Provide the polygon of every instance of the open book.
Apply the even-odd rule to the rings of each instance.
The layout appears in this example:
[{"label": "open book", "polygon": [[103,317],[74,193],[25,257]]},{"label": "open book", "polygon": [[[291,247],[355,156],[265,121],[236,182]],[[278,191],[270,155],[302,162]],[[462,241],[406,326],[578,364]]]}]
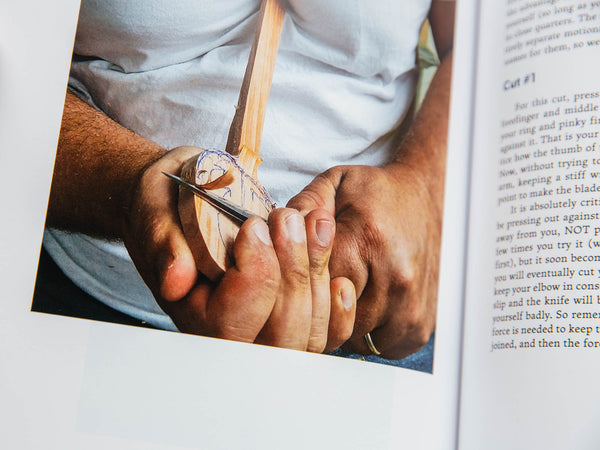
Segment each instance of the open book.
[{"label": "open book", "polygon": [[4,171],[0,182],[4,211],[0,244],[3,297],[0,308],[0,431],[9,448],[354,448],[358,449],[421,448],[432,449],[599,448],[597,375],[600,344],[600,84],[597,73],[600,50],[600,3],[595,0],[553,0],[459,1],[457,19],[439,301],[433,374],[312,354],[29,312],[77,13],[77,0],[48,4],[41,2],[0,6],[0,148]]}]

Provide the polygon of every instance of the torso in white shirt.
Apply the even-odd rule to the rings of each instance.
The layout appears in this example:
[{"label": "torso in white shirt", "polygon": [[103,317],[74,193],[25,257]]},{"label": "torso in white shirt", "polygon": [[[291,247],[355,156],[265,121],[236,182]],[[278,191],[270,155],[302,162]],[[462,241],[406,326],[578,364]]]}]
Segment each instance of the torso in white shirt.
[{"label": "torso in white shirt", "polygon": [[[414,93],[416,78],[416,49],[419,31],[429,9],[429,0],[348,0],[337,2],[321,0],[289,0],[263,130],[260,153],[263,160],[258,173],[260,181],[270,192],[278,205],[283,205],[316,175],[334,165],[352,164],[382,165],[393,155],[396,129],[406,114]],[[82,0],[70,84],[73,89],[122,125],[167,148],[185,145],[224,149],[250,48],[260,2],[256,0],[191,0],[173,1]],[[113,308],[162,328],[175,329],[171,321],[158,307],[137,273],[122,245],[78,234],[46,230],[44,245],[55,261],[79,287]]]}]

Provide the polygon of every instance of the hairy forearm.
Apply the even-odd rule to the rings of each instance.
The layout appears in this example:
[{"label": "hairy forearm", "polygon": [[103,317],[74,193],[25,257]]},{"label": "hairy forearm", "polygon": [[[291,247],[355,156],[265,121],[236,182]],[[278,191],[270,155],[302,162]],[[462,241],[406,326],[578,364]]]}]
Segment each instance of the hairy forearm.
[{"label": "hairy forearm", "polygon": [[74,231],[80,231],[112,238],[120,238],[123,219],[129,208],[132,193],[143,170],[162,156],[166,150],[126,129],[80,100],[69,92],[66,97],[51,189],[47,220],[48,225]]},{"label": "hairy forearm", "polygon": [[452,62],[452,53],[445,57],[435,75],[422,106],[409,131],[401,144],[395,159],[387,168],[393,173],[399,167],[405,168],[410,167],[423,181],[440,213],[442,208],[446,161],[446,155],[448,128],[448,119]]},{"label": "hairy forearm", "polygon": [[452,67],[452,53],[454,29],[455,0],[433,0],[429,16],[429,20],[438,52],[442,61],[431,83],[422,106],[407,135],[400,147],[396,159],[390,167],[396,166],[400,168],[399,172],[405,177],[405,167],[410,167],[427,190],[432,200],[432,205],[441,217],[445,176],[448,121]]}]

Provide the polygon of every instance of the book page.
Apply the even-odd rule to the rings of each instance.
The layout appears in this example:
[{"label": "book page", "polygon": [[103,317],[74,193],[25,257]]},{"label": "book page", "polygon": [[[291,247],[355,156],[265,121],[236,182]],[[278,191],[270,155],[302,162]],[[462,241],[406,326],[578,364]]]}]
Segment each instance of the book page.
[{"label": "book page", "polygon": [[[47,3],[37,1],[4,3],[0,8],[0,153],[5,171],[0,181],[4,214],[1,228],[2,269],[0,276],[5,291],[0,307],[0,388],[3,442],[13,448],[99,449],[252,448],[315,448],[374,449],[405,448],[453,449],[455,445],[463,268],[462,262],[467,181],[461,171],[467,163],[467,129],[453,126],[448,164],[446,215],[453,218],[445,221],[439,306],[433,374],[333,357],[40,313],[30,311],[56,145],[77,18],[78,1]],[[463,46],[456,49],[457,73],[454,90],[460,92],[470,85],[473,9],[463,8],[459,18]],[[468,118],[470,98],[458,95],[453,100],[453,117]]]},{"label": "book page", "polygon": [[500,2],[484,1],[481,5],[473,153],[473,190],[469,236],[469,259],[464,344],[460,439],[462,448],[597,448],[600,436],[596,429],[585,426],[599,418],[595,406],[600,393],[596,380],[600,342],[600,89],[597,73],[600,56],[600,4],[596,1],[545,1],[507,0]]}]

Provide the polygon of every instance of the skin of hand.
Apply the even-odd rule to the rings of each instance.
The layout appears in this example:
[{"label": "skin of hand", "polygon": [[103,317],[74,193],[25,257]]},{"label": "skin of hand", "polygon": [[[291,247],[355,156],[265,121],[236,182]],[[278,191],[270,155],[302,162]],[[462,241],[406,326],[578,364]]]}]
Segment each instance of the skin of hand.
[{"label": "skin of hand", "polygon": [[234,246],[234,264],[215,285],[196,271],[195,264],[180,227],[177,210],[177,187],[160,172],[178,173],[184,161],[200,151],[195,147],[181,147],[171,151],[145,170],[134,192],[123,233],[125,244],[138,270],[147,283],[160,305],[171,317],[181,331],[234,340],[316,352],[336,348],[348,339],[352,331],[356,304],[354,287],[347,278],[340,277],[330,281],[328,265],[336,227],[333,216],[323,209],[315,209],[304,216],[289,208],[276,209],[269,216],[268,225],[260,219],[252,218],[242,225]]},{"label": "skin of hand", "polygon": [[290,200],[287,206],[306,213],[316,208],[323,208],[336,217],[337,229],[330,264],[331,276],[347,276],[354,284],[358,298],[355,328],[345,348],[364,354],[372,354],[362,337],[369,332],[376,347],[385,358],[398,359],[413,353],[426,344],[435,327],[442,216],[451,58],[447,57],[439,69],[429,91],[428,96],[408,135],[402,143],[395,160],[384,168],[361,166],[337,166],[321,174],[299,194]]},{"label": "skin of hand", "polygon": [[353,281],[359,295],[354,332],[347,348],[363,354],[371,354],[362,338],[368,331],[384,357],[398,359],[416,351],[426,344],[435,325],[438,265],[441,223],[441,217],[419,175],[407,167],[396,167],[392,170],[363,166],[338,166],[322,174],[300,194],[290,201],[289,205],[302,211],[317,204],[330,210],[336,216],[337,230],[330,266],[332,276],[344,275]]},{"label": "skin of hand", "polygon": [[244,341],[315,351],[339,347],[349,336],[353,326],[356,301],[353,284],[343,277],[329,281],[328,263],[336,222],[325,210],[317,210],[303,217],[289,209],[277,209],[269,219],[269,227],[261,221],[250,220],[242,227],[234,247],[236,265],[215,285],[198,273],[179,221],[177,186],[161,172],[179,173],[184,161],[202,151],[194,147],[181,147],[169,151],[127,130],[69,92],[66,98],[48,210],[47,225],[109,238],[122,239],[139,272],[160,305],[172,318],[181,331]]}]

